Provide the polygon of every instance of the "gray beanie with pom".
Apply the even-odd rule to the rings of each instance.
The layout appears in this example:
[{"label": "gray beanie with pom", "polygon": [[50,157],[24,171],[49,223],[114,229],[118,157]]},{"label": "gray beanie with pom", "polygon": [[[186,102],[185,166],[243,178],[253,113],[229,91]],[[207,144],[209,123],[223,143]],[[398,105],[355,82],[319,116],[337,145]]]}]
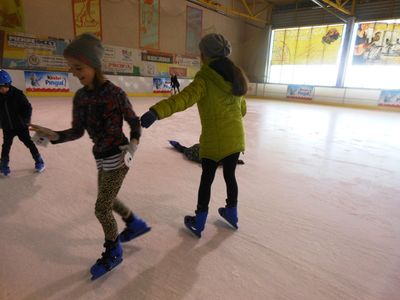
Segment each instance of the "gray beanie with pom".
[{"label": "gray beanie with pom", "polygon": [[207,57],[226,57],[230,55],[231,53],[231,45],[229,41],[224,38],[221,34],[212,33],[204,36],[201,40],[199,44],[199,48],[202,54]]},{"label": "gray beanie with pom", "polygon": [[76,59],[94,68],[100,68],[102,64],[101,60],[105,51],[101,42],[95,35],[88,33],[83,33],[72,40],[70,44],[65,48],[64,53],[64,57],[71,57]]}]

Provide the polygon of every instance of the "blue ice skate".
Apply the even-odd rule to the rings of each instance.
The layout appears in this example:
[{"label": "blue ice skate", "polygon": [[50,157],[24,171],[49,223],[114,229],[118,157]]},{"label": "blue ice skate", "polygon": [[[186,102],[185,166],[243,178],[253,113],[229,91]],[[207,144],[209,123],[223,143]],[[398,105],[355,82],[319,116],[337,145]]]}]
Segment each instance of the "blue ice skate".
[{"label": "blue ice skate", "polygon": [[126,227],[120,234],[120,240],[122,243],[127,242],[144,234],[150,231],[151,229],[144,221],[139,218],[135,216],[133,216],[131,220],[128,222],[126,222]]},{"label": "blue ice skate", "polygon": [[115,241],[110,241],[106,240],[104,244],[105,250],[106,251],[102,253],[102,257],[91,267],[90,271],[92,275],[91,280],[95,280],[110,271],[122,262],[123,258],[123,251],[120,242],[119,238]]},{"label": "blue ice skate", "polygon": [[238,221],[237,212],[237,207],[222,207],[218,209],[219,214],[231,225],[236,229],[238,229],[238,224],[237,226]]},{"label": "blue ice skate", "polygon": [[0,173],[4,175],[5,176],[9,176],[10,172],[10,168],[9,167],[8,162],[2,162],[0,159]]},{"label": "blue ice skate", "polygon": [[35,165],[35,171],[39,173],[43,172],[44,171],[46,167],[44,162],[42,158],[40,157],[36,160]]},{"label": "blue ice skate", "polygon": [[196,216],[185,216],[184,219],[184,223],[187,228],[199,238],[201,238],[201,232],[204,230],[206,221],[208,214],[208,212],[196,212]]}]

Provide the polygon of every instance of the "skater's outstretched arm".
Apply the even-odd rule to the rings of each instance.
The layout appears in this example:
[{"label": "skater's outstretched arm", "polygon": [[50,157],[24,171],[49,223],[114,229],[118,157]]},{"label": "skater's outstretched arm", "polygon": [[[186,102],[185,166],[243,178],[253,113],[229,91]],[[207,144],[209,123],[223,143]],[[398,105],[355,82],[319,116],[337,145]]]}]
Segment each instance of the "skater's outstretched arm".
[{"label": "skater's outstretched arm", "polygon": [[56,141],[59,139],[59,135],[54,131],[48,128],[40,126],[41,125],[30,124],[29,126],[29,130],[39,133],[37,134],[42,137],[46,137],[51,141]]}]

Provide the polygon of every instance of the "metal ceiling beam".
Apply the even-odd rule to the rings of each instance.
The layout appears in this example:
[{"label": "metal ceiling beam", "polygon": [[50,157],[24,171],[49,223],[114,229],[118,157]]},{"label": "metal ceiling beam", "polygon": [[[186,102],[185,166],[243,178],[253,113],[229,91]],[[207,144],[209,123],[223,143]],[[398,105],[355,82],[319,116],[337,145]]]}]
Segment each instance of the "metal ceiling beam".
[{"label": "metal ceiling beam", "polygon": [[[356,0],[319,0],[322,2],[340,11],[341,12],[350,16],[354,16]],[[352,3],[351,10],[349,10],[346,8],[345,7],[346,4],[350,2]]]},{"label": "metal ceiling beam", "polygon": [[321,2],[325,0],[309,0],[312,2],[316,4],[323,9],[329,13],[335,16],[344,22],[347,22],[347,20],[349,17],[346,18],[333,11],[328,7],[326,6],[322,3]]},{"label": "metal ceiling beam", "polygon": [[[232,0],[230,5],[223,5],[217,1],[209,0],[186,0],[192,3],[197,4],[203,7],[228,16],[238,17],[266,25],[268,25],[270,22],[273,4],[266,0]],[[259,17],[264,11],[266,16],[264,19]]]}]

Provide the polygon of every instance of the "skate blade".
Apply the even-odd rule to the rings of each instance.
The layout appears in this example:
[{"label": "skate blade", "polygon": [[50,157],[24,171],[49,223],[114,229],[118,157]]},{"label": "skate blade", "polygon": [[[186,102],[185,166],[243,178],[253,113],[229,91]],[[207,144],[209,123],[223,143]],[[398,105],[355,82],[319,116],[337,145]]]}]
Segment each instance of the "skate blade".
[{"label": "skate blade", "polygon": [[201,238],[201,233],[199,233],[189,225],[185,223],[185,225],[187,228],[188,229],[193,233],[196,237]]},{"label": "skate blade", "polygon": [[95,275],[92,274],[91,280],[93,281],[109,273],[117,267],[123,260],[122,257],[111,269],[107,270],[103,273]]},{"label": "skate blade", "polygon": [[238,225],[229,221],[229,220],[222,216],[223,219],[236,230],[238,229]]},{"label": "skate blade", "polygon": [[35,173],[43,173],[41,172],[45,171],[46,167],[45,167],[41,169],[35,169]]}]

